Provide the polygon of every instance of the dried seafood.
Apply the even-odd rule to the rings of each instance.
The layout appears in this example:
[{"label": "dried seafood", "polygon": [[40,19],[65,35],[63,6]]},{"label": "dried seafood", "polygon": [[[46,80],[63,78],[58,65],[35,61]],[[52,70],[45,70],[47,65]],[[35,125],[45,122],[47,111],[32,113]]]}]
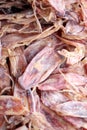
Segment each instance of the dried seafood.
[{"label": "dried seafood", "polygon": [[0,0],[0,130],[87,130],[87,1],[85,0],[18,0]]}]

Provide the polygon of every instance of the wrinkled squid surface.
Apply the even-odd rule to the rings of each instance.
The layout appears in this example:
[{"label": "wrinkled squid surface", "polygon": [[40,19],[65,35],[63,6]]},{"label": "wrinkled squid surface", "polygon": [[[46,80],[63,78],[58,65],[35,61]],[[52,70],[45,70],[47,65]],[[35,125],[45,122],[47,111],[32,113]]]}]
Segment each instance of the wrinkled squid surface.
[{"label": "wrinkled squid surface", "polygon": [[87,0],[0,0],[0,130],[87,130]]}]

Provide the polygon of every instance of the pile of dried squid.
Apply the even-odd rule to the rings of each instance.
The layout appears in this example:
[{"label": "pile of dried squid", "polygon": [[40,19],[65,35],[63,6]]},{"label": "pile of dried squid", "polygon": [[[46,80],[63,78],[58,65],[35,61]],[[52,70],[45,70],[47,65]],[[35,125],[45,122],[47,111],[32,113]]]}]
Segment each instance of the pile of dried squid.
[{"label": "pile of dried squid", "polygon": [[87,130],[87,1],[85,0],[0,0],[0,130]]}]

